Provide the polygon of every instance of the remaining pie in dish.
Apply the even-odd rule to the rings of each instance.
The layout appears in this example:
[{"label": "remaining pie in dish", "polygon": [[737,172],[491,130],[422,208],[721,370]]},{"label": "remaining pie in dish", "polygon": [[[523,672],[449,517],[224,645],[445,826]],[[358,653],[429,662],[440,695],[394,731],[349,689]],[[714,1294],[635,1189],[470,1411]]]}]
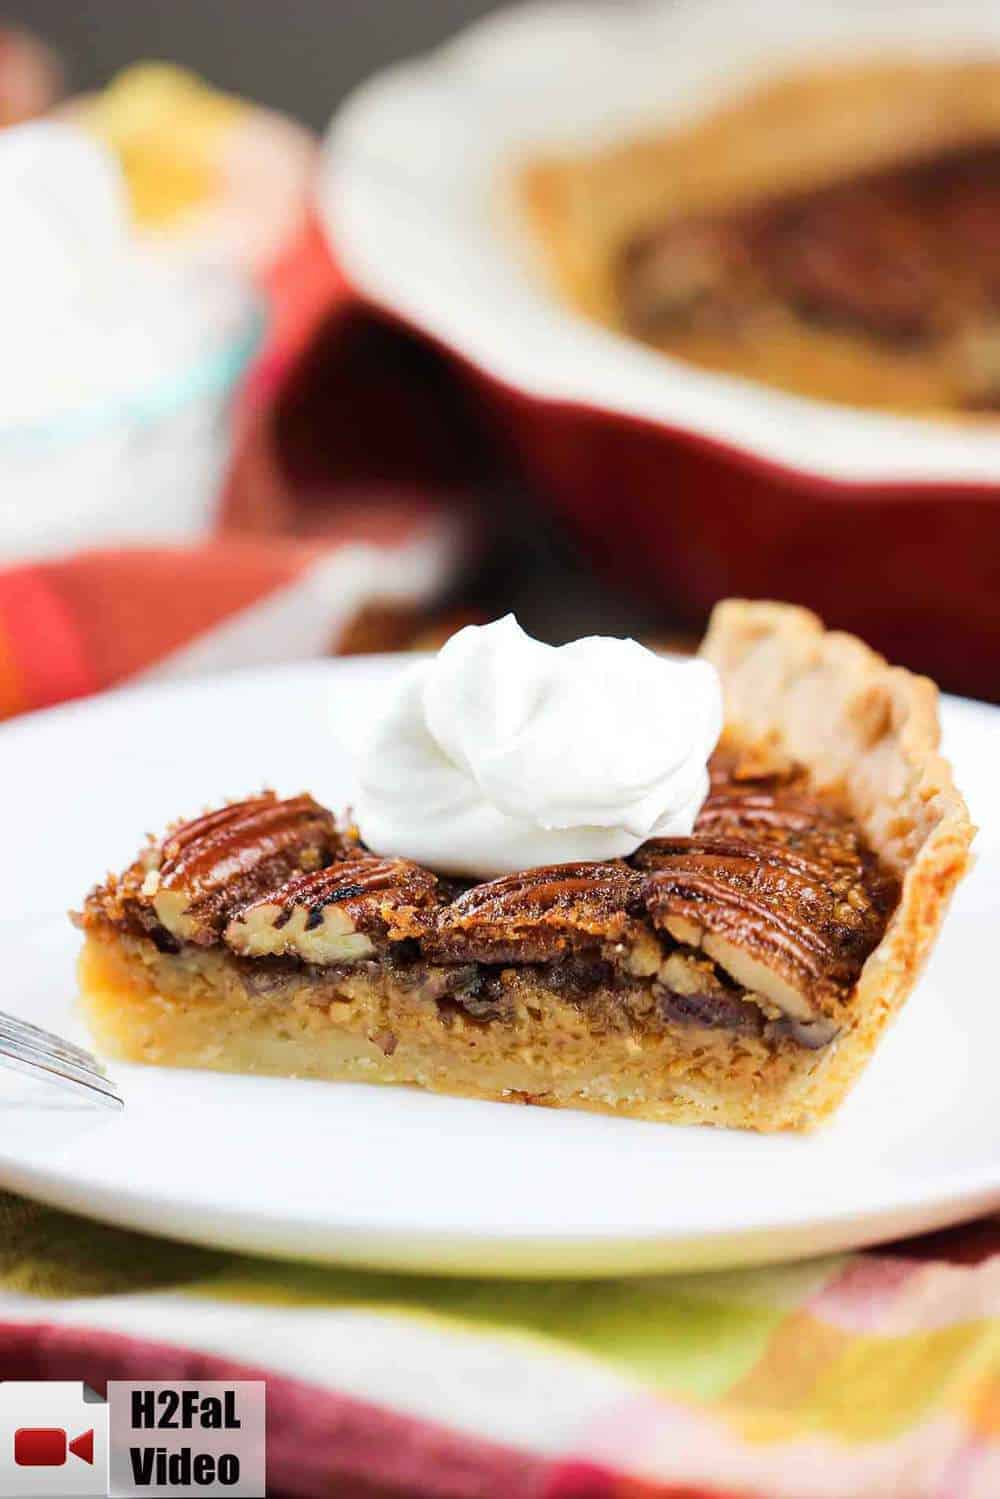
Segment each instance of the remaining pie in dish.
[{"label": "remaining pie in dish", "polygon": [[311,797],[257,796],[176,827],[88,897],[78,921],[85,934],[80,980],[86,1016],[101,1049],[121,1059],[249,1072],[417,1084],[451,1093],[605,1110],[652,1119],[774,1129],[808,1127],[836,1108],[909,992],[966,863],[973,829],[938,745],[936,689],[795,607],[730,601],[717,607],[702,651],[722,675],[727,725],[712,764],[712,788],[691,836],[648,841],[630,859],[533,869],[473,886],[382,851],[376,855]]},{"label": "remaining pie in dish", "polygon": [[586,157],[538,161],[523,175],[526,205],[562,291],[588,313],[681,359],[820,398],[917,412],[986,411],[1000,409],[1000,62],[880,63],[801,74],[773,83],[693,126]]}]

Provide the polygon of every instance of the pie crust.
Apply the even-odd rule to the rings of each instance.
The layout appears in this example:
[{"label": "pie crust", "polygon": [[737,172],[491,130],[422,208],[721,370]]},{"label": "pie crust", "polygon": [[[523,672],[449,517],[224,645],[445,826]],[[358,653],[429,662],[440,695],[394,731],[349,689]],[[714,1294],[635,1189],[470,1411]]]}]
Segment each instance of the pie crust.
[{"label": "pie crust", "polygon": [[824,630],[821,620],[807,610],[782,604],[730,600],[716,606],[701,652],[718,668],[724,685],[727,735],[739,742],[776,749],[808,767],[813,786],[841,794],[878,857],[901,881],[900,898],[882,940],[866,961],[851,999],[852,1017],[813,1083],[808,1107],[820,1118],[835,1109],[864,1067],[885,1028],[907,999],[933,944],[954,891],[967,868],[975,830],[947,760],[939,752],[938,690],[928,678],[894,667],[852,635]]},{"label": "pie crust", "polygon": [[809,1127],[837,1106],[911,988],[966,864],[973,829],[938,749],[936,689],[793,606],[731,601],[717,607],[702,649],[723,677],[727,715],[710,795],[691,839],[652,840],[625,861],[555,866],[465,888],[406,860],[373,853],[311,798],[262,795],[179,826],[91,894],[77,920],[86,937],[80,972],[84,1012],[100,1047],[116,1057],[175,1065],[418,1084],[440,1091],[764,1130]]}]

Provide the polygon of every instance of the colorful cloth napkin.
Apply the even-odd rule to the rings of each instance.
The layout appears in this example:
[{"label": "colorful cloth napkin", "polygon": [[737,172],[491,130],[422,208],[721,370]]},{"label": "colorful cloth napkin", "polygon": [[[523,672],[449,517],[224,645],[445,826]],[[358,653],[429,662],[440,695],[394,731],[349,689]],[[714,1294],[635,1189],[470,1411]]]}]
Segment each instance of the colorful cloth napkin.
[{"label": "colorful cloth napkin", "polygon": [[890,1499],[995,1499],[1000,1492],[1000,1224],[984,1223],[873,1253],[839,1256],[764,1270],[623,1280],[526,1282],[404,1277],[257,1259],[170,1243],[94,1224],[0,1194],[0,1373],[14,1379],[82,1379],[99,1388],[108,1378],[267,1378],[268,1494],[343,1499]]}]

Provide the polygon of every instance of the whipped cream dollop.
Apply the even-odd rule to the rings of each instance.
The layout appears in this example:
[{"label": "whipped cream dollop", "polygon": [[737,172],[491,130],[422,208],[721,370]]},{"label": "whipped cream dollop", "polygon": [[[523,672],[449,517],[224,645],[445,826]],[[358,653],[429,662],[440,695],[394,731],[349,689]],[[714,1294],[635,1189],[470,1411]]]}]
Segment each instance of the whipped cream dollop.
[{"label": "whipped cream dollop", "polygon": [[591,636],[557,648],[533,640],[510,615],[489,625],[466,627],[450,639],[436,656],[409,669],[393,687],[360,748],[355,813],[362,837],[375,852],[406,857],[443,872],[487,879],[538,865],[606,859],[630,854],[650,837],[689,834],[708,791],[707,763],[722,727],[722,696],[717,672],[707,661],[666,659],[631,640]]}]

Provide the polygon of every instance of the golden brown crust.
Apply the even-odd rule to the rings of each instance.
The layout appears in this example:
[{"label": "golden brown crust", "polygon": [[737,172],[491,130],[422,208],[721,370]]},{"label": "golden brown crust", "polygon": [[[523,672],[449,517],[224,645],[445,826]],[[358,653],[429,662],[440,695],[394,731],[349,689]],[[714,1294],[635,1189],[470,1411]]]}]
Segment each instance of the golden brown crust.
[{"label": "golden brown crust", "polygon": [[724,686],[727,737],[806,765],[814,787],[841,796],[881,861],[901,879],[901,896],[882,939],[865,963],[851,999],[851,1025],[831,1049],[822,1073],[811,1082],[810,1109],[824,1115],[836,1106],[870,1055],[887,1022],[901,1008],[919,974],[958,883],[967,868],[974,829],[947,762],[939,752],[938,693],[932,681],[891,665],[853,636],[827,630],[810,611],[778,603],[727,600],[714,610],[701,653],[718,668]]},{"label": "golden brown crust", "polygon": [[938,690],[931,680],[890,664],[853,635],[825,629],[814,613],[796,606],[762,601],[726,600],[714,609],[700,653],[720,671],[725,697],[726,738],[745,749],[749,744],[806,766],[813,789],[841,796],[880,859],[899,874],[911,873],[918,854],[926,855],[928,840],[934,834],[934,846],[955,840],[967,849],[973,830],[947,761],[939,754]]}]

